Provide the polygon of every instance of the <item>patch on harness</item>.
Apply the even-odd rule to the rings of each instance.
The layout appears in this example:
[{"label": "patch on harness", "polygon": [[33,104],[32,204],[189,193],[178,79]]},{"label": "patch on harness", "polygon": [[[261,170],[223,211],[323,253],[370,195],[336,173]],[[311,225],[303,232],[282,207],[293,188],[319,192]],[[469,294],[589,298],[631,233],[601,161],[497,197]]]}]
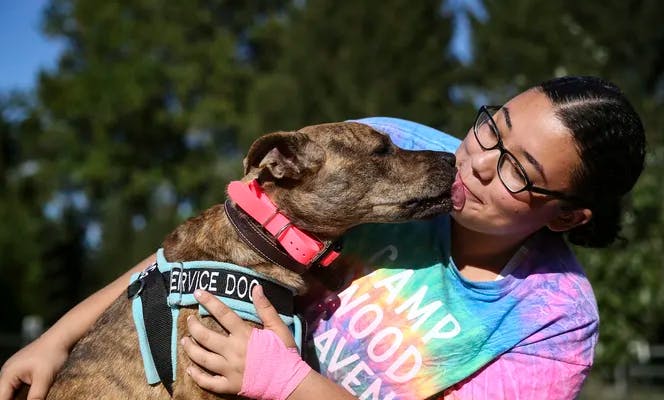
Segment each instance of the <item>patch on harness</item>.
[{"label": "patch on harness", "polygon": [[238,301],[249,303],[253,301],[251,293],[254,286],[261,285],[267,298],[272,302],[279,314],[293,316],[293,292],[283,286],[249,273],[224,269],[208,268],[191,268],[183,270],[174,266],[170,272],[169,289],[171,294],[191,295],[198,289],[205,290],[217,296]]},{"label": "patch on harness", "polygon": [[[158,249],[157,254],[157,262],[143,271],[132,276],[127,291],[128,298],[132,301],[132,312],[147,380],[151,385],[160,382],[170,391],[170,384],[175,378],[177,359],[177,319],[181,307],[198,305],[200,315],[208,315],[206,310],[198,303],[193,294],[196,289],[206,290],[214,295],[245,320],[261,323],[252,302],[251,291],[253,287],[260,284],[265,294],[275,307],[281,319],[290,329],[294,336],[298,349],[302,349],[303,327],[301,319],[294,314],[294,290],[270,278],[247,268],[228,263],[211,261],[168,262],[165,258],[163,249]],[[160,336],[153,343],[154,331]]]}]

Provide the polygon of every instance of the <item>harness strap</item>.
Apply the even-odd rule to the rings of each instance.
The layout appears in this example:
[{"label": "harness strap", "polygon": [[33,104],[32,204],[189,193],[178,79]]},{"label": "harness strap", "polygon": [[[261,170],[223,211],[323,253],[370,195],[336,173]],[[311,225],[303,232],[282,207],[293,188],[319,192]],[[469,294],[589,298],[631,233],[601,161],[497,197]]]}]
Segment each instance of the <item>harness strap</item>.
[{"label": "harness strap", "polygon": [[162,383],[172,397],[173,391],[172,387],[173,381],[173,367],[171,359],[171,336],[173,320],[171,311],[166,301],[168,294],[165,282],[158,268],[154,268],[147,271],[147,275],[143,279],[144,281],[142,290],[139,294],[141,297],[147,339],[154,362],[156,370]]},{"label": "harness strap", "polygon": [[[303,322],[300,317],[294,314],[293,289],[249,269],[228,263],[209,261],[167,262],[162,248],[157,253],[157,262],[139,274],[134,274],[127,289],[127,296],[133,302],[132,310],[147,379],[150,384],[161,382],[172,397],[176,357],[177,319],[180,307],[198,304],[193,295],[194,290],[199,289],[208,291],[222,301],[244,319],[260,323],[250,296],[251,290],[257,283],[263,287],[265,294],[273,303],[282,320],[291,328],[299,350],[301,350],[304,330]],[[207,311],[199,303],[199,313],[207,316]]]},{"label": "harness strap", "polygon": [[280,315],[292,317],[294,313],[293,291],[289,288],[253,273],[245,268],[243,272],[240,268],[230,269],[222,269],[206,267],[189,267],[173,267],[170,271],[162,272],[163,280],[169,284],[168,304],[173,307],[178,307],[199,303],[193,298],[193,294],[196,289],[205,290],[224,301],[227,305],[231,303],[231,308],[250,309],[254,308],[251,296],[253,287],[261,284],[265,295],[271,302]]}]

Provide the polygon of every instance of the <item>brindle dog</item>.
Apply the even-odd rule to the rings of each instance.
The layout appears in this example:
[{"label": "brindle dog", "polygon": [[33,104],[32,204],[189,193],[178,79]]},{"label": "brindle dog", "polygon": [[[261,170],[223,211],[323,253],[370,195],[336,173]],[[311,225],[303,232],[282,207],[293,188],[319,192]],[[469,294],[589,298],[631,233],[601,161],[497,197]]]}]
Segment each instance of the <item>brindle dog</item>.
[{"label": "brindle dog", "polygon": [[[325,240],[339,238],[349,227],[368,222],[394,222],[431,217],[451,209],[450,189],[455,175],[454,156],[447,153],[424,151],[407,151],[397,148],[388,137],[363,124],[345,122],[310,126],[295,132],[279,132],[260,137],[251,147],[245,161],[245,181],[259,177],[268,196],[296,226]],[[86,335],[76,344],[66,364],[49,392],[48,399],[169,399],[169,394],[161,384],[151,386],[146,383],[137,335],[132,321],[130,302],[123,294],[103,314]],[[166,257],[169,261],[210,260],[224,261],[248,267],[297,289],[300,294],[306,291],[306,284],[301,276],[265,260],[240,239],[227,218],[222,205],[216,205],[177,227],[163,242]],[[199,388],[184,371],[191,362],[179,346],[177,372],[173,388],[175,399],[211,399],[219,397]],[[180,337],[187,334],[186,317],[198,311],[193,307],[182,309],[177,320]],[[201,318],[206,325],[222,331],[212,317]]]}]

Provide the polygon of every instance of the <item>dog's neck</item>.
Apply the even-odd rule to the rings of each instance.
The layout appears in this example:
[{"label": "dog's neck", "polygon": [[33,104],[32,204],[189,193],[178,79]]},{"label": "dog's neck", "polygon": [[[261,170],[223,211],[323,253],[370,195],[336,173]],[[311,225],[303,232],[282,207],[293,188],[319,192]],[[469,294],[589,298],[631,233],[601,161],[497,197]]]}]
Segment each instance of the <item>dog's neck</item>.
[{"label": "dog's neck", "polygon": [[188,220],[179,226],[164,240],[163,245],[166,258],[170,261],[206,260],[227,262],[247,267],[294,288],[300,293],[304,292],[305,284],[301,275],[268,260],[258,253],[239,236],[228,217],[224,209],[224,205],[219,204],[210,208],[199,215]]},{"label": "dog's neck", "polygon": [[230,200],[226,202],[225,210],[230,220],[240,235],[250,246],[254,247],[271,261],[301,274],[305,272],[309,266],[318,264],[324,267],[329,266],[339,255],[339,244],[332,241],[323,242],[317,237],[299,228],[298,224],[286,215],[267,194],[258,180],[254,179],[248,182],[234,181],[229,184],[227,189]]}]

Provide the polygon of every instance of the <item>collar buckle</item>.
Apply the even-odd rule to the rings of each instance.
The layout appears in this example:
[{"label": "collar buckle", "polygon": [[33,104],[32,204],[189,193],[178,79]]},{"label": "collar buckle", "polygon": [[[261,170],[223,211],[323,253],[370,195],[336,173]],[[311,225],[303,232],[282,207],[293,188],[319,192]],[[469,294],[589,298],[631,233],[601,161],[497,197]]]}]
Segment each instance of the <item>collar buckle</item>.
[{"label": "collar buckle", "polygon": [[318,265],[317,264],[323,267],[328,267],[332,262],[338,258],[342,249],[342,240],[337,240],[335,241],[328,241],[324,242],[324,247],[314,256],[308,266]]}]

